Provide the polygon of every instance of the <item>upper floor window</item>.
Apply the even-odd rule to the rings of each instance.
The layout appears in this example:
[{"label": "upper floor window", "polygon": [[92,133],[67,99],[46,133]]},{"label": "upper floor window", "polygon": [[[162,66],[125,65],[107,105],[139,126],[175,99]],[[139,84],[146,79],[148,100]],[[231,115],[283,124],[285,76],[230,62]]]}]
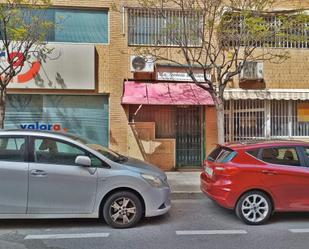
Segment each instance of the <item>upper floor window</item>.
[{"label": "upper floor window", "polygon": [[52,42],[61,42],[84,43],[108,43],[109,39],[108,34],[109,34],[108,25],[108,10],[78,9],[56,8],[51,8],[44,11],[44,18],[49,21],[55,24],[55,27],[48,32],[47,37],[47,41]]},{"label": "upper floor window", "polygon": [[220,37],[221,43],[225,46],[249,46],[275,48],[309,48],[309,16],[303,15],[273,14],[267,14],[259,16],[248,14],[248,16],[237,13],[233,13],[229,12],[224,14],[222,18],[222,33]]},{"label": "upper floor window", "polygon": [[201,46],[203,31],[203,26],[202,17],[195,12],[176,10],[170,10],[166,9],[162,10],[154,9],[130,8],[128,10],[128,41],[129,45],[167,46]]}]

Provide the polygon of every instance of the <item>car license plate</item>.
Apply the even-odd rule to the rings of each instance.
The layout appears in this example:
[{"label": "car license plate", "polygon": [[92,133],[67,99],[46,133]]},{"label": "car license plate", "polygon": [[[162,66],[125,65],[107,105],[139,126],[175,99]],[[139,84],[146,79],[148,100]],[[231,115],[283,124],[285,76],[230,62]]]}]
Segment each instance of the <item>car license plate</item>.
[{"label": "car license plate", "polygon": [[207,167],[206,166],[205,171],[211,178],[213,175],[213,169],[209,167]]}]

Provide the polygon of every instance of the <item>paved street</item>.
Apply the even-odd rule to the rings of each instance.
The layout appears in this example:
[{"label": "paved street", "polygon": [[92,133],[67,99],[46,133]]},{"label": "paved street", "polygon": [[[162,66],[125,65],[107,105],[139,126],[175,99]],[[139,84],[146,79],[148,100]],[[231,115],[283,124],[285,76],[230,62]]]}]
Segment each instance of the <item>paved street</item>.
[{"label": "paved street", "polygon": [[157,248],[215,248],[237,249],[241,248],[260,249],[267,248],[294,249],[308,248],[309,240],[309,213],[283,214],[276,215],[269,224],[257,227],[247,226],[241,223],[232,212],[221,208],[207,199],[197,200],[174,200],[171,212],[163,217],[152,218],[144,220],[138,227],[125,230],[115,230],[96,220],[85,219],[71,220],[36,220],[0,221],[0,249],[21,249],[25,248],[32,249],[95,249],[110,248],[114,249],[123,248],[144,248],[148,249]]}]

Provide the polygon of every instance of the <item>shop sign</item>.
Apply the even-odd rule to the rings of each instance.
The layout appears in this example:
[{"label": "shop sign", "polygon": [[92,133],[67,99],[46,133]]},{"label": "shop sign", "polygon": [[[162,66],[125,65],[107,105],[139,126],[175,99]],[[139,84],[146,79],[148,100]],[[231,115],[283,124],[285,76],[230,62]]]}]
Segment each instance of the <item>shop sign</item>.
[{"label": "shop sign", "polygon": [[87,90],[95,90],[95,52],[94,45],[90,44],[71,44],[50,43],[46,46],[51,52],[45,56],[41,56],[40,53],[33,53],[28,60],[24,63],[24,57],[22,53],[14,51],[8,54],[4,51],[1,51],[0,56],[0,63],[4,65],[9,58],[16,58],[16,67],[22,63],[23,63],[23,69],[12,81],[8,86],[8,88],[21,89],[19,88],[42,89]]},{"label": "shop sign", "polygon": [[[176,81],[187,82],[191,82],[193,81],[191,77],[188,73],[184,72],[158,72],[157,75],[157,80],[168,81]],[[200,82],[205,82],[203,73],[195,73],[194,75],[197,81]],[[209,74],[206,75],[207,79],[207,80],[211,80],[211,75]]]},{"label": "shop sign", "polygon": [[34,122],[36,123],[22,124],[21,123],[20,128],[24,130],[32,130],[49,131],[58,131],[67,132],[68,130],[67,128],[63,128],[61,124],[57,123],[52,124],[46,123]]},{"label": "shop sign", "polygon": [[298,122],[309,122],[309,103],[298,103],[297,109],[298,117]]}]

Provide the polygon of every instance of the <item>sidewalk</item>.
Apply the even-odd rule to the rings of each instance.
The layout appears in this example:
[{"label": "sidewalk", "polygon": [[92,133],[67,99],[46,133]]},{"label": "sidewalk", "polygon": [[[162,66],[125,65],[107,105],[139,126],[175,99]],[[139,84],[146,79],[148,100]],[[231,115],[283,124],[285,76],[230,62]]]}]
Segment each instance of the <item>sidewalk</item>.
[{"label": "sidewalk", "polygon": [[204,194],[201,192],[200,187],[200,173],[202,172],[166,172],[167,178],[172,190],[172,199],[193,199],[204,198]]}]

